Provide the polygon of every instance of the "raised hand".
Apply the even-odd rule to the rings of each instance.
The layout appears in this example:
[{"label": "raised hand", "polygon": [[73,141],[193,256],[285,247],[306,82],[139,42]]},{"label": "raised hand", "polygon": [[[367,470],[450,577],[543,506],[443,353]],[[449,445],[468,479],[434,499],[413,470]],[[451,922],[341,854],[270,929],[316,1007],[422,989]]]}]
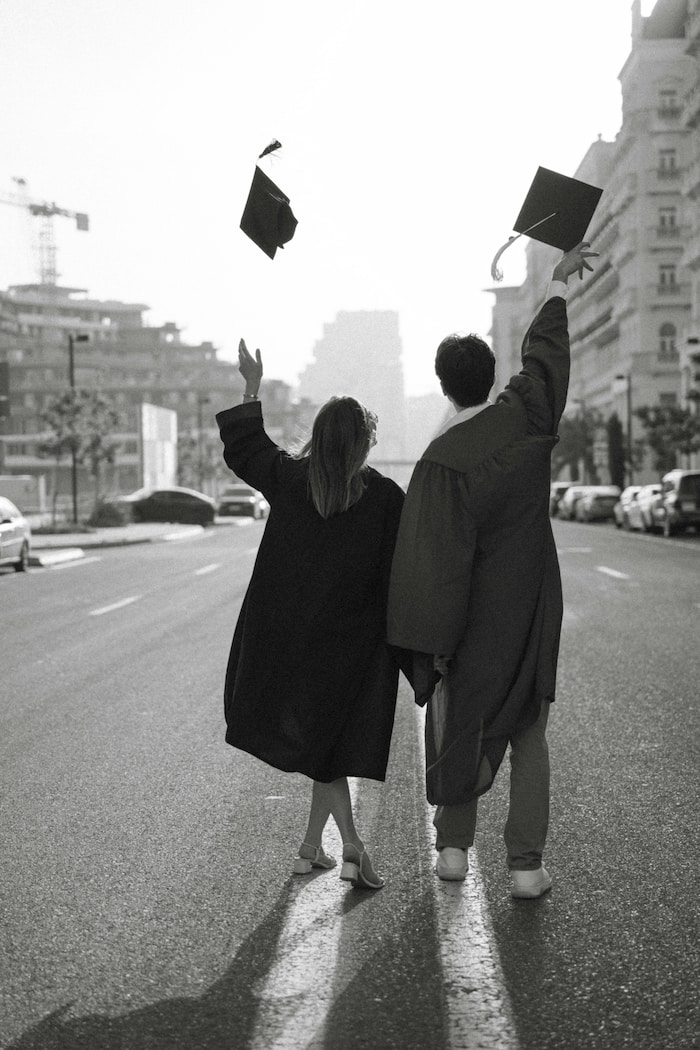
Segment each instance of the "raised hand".
[{"label": "raised hand", "polygon": [[595,251],[585,250],[590,248],[589,242],[582,241],[568,252],[564,254],[555,267],[551,279],[566,282],[569,276],[577,272],[582,279],[584,268],[592,272],[593,268],[588,262],[589,258],[598,257],[599,253]]},{"label": "raised hand", "polygon": [[263,368],[260,349],[256,349],[254,358],[247,349],[244,339],[241,339],[239,343],[239,372],[246,382],[246,393],[249,394],[257,395],[262,377],[263,373]]}]

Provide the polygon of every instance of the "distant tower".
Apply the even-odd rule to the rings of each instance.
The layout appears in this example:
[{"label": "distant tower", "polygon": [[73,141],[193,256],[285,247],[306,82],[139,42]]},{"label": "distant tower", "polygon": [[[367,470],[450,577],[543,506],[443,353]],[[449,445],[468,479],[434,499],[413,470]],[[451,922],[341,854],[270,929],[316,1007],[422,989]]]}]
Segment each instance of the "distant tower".
[{"label": "distant tower", "polygon": [[377,442],[370,461],[404,459],[406,447],[406,407],[398,314],[393,311],[340,311],[333,322],[324,325],[323,336],[314,346],[314,359],[299,377],[299,395],[320,405],[332,396],[347,395],[355,397],[379,416]]}]

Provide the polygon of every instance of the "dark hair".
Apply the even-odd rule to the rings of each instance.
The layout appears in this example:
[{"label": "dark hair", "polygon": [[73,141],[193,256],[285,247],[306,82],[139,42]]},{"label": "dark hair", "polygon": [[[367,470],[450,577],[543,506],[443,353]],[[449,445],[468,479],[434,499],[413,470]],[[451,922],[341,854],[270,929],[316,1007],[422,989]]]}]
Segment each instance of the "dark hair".
[{"label": "dark hair", "polygon": [[318,412],[314,421],[311,438],[298,455],[309,460],[309,492],[316,510],[324,518],[347,511],[361,497],[366,486],[366,460],[375,441],[377,417],[353,397],[332,397]]},{"label": "dark hair", "polygon": [[435,371],[441,382],[445,393],[462,408],[478,405],[486,401],[495,379],[495,355],[487,343],[476,334],[461,335],[453,334],[443,339],[438,348],[435,361]]}]

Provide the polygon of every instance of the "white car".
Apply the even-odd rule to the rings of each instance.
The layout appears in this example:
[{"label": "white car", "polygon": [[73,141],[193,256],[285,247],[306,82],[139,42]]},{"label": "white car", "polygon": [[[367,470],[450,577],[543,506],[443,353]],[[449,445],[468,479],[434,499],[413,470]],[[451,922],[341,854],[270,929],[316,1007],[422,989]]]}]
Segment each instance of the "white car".
[{"label": "white car", "polygon": [[634,505],[629,508],[629,528],[650,532],[659,525],[657,509],[661,503],[661,484],[656,483],[642,486],[639,491]]},{"label": "white car", "polygon": [[16,571],[26,571],[28,567],[31,541],[31,530],[28,522],[17,507],[8,498],[0,496],[0,565],[12,565]]}]

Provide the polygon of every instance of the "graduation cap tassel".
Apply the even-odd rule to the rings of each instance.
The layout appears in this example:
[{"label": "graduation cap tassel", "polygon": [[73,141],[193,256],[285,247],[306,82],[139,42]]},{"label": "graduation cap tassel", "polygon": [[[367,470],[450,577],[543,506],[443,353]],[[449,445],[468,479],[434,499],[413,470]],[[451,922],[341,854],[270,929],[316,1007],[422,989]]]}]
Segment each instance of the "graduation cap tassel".
[{"label": "graduation cap tassel", "polygon": [[277,140],[273,139],[257,158],[260,159],[273,152],[281,148],[282,144]]},{"label": "graduation cap tassel", "polygon": [[516,240],[520,237],[528,234],[534,229],[558,214],[556,211],[535,223],[520,233],[511,236],[507,242],[500,248],[494,257],[491,266],[491,276],[494,281],[500,283],[503,279],[503,273],[497,264],[500,258],[507,248]]}]

